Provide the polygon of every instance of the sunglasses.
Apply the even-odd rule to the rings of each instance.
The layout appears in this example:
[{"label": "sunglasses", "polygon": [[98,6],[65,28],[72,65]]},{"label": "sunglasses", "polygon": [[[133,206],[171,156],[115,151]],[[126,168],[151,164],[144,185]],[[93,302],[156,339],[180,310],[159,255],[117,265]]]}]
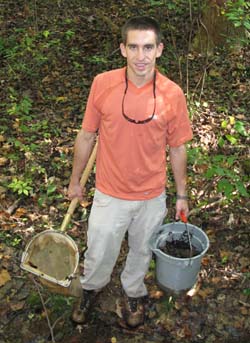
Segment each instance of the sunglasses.
[{"label": "sunglasses", "polygon": [[156,103],[156,71],[154,72],[153,81],[153,88],[154,106],[153,113],[151,116],[144,120],[136,120],[132,118],[125,114],[124,105],[126,95],[128,88],[128,82],[127,71],[126,69],[125,76],[125,84],[126,84],[124,93],[122,101],[122,114],[125,119],[130,122],[134,124],[145,124],[149,122],[153,119],[155,115]]}]

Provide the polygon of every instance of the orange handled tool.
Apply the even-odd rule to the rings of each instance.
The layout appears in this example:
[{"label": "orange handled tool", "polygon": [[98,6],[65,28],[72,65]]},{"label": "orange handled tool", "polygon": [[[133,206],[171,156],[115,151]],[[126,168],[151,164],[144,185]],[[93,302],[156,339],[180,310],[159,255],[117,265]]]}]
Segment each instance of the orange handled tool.
[{"label": "orange handled tool", "polygon": [[188,221],[186,216],[184,212],[182,210],[180,213],[180,218],[183,223],[185,223],[185,225],[188,236],[190,251],[190,259],[192,256],[192,247],[190,235],[189,229],[187,223]]},{"label": "orange handled tool", "polygon": [[183,211],[181,211],[180,214],[180,218],[183,223],[187,223],[187,221],[188,221],[186,216],[185,215]]}]

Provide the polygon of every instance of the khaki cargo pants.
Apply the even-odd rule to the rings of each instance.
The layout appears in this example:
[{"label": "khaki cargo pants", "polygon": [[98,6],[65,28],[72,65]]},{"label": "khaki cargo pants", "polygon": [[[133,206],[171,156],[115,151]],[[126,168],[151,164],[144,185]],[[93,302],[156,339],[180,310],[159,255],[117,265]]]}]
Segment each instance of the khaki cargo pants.
[{"label": "khaki cargo pants", "polygon": [[85,254],[84,269],[84,275],[80,277],[81,284],[84,289],[91,290],[96,290],[102,288],[109,283],[112,272],[120,252],[121,244],[126,232],[128,232],[128,241],[129,251],[126,260],[125,267],[121,275],[121,280],[122,286],[126,294],[130,297],[140,297],[148,294],[144,281],[145,274],[147,273],[152,254],[149,247],[149,240],[154,231],[158,229],[167,213],[165,192],[159,196],[149,200],[133,201],[124,200],[112,197],[96,190],[89,219],[88,235],[87,244],[88,248]]}]

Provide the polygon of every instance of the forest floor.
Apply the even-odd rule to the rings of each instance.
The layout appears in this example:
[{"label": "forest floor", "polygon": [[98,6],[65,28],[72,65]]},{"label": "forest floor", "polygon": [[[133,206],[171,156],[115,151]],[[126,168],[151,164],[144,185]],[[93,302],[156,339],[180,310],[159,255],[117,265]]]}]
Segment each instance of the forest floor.
[{"label": "forest floor", "polygon": [[[104,0],[96,7],[96,1],[43,1],[41,5],[34,1],[23,2],[8,0],[0,12],[0,80],[1,84],[0,105],[1,182],[0,193],[0,343],[44,343],[49,342],[74,343],[157,343],[250,343],[250,248],[249,225],[250,221],[249,180],[249,123],[246,112],[249,107],[250,53],[244,48],[229,53],[221,51],[210,56],[188,51],[189,79],[185,77],[187,70],[187,51],[181,50],[188,40],[183,40],[187,29],[188,17],[184,20],[185,12],[173,15],[164,7],[159,8],[146,1],[110,1],[108,11]],[[132,14],[147,13],[158,18],[163,24],[166,36],[170,27],[176,27],[176,31],[171,32],[176,38],[165,43],[167,57],[161,58],[160,69],[180,84],[188,95],[190,112],[194,129],[194,139],[189,146],[190,223],[202,228],[209,238],[210,247],[203,259],[197,281],[193,289],[180,294],[164,291],[157,285],[154,258],[145,280],[149,291],[145,324],[136,329],[130,329],[121,321],[118,300],[122,296],[119,277],[126,257],[127,243],[125,239],[110,283],[100,295],[86,325],[76,325],[70,320],[74,298],[51,293],[44,287],[39,286],[29,274],[20,268],[21,257],[26,245],[37,233],[49,228],[58,229],[68,207],[67,188],[71,169],[74,138],[80,126],[83,112],[92,79],[98,72],[124,65],[117,49],[119,41],[117,37],[122,23]],[[94,190],[94,172],[87,183],[87,198],[75,211],[68,232],[79,248],[81,270],[83,266],[83,256],[86,246],[87,219]],[[167,190],[169,211],[166,223],[174,220],[174,188],[170,173],[170,184]],[[175,59],[177,50],[180,58]]]}]

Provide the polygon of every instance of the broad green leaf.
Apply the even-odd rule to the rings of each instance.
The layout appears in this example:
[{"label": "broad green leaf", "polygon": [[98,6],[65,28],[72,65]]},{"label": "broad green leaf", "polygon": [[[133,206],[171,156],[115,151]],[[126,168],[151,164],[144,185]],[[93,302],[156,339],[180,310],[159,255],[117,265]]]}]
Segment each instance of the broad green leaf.
[{"label": "broad green leaf", "polygon": [[234,188],[230,181],[226,180],[228,179],[223,179],[218,182],[218,189],[220,192],[224,192],[227,197],[230,198],[231,196],[232,191],[233,193]]},{"label": "broad green leaf", "polygon": [[221,124],[222,129],[223,128],[226,128],[228,124],[228,121],[224,120],[223,120]]},{"label": "broad green leaf", "polygon": [[236,131],[242,135],[243,136],[248,136],[248,135],[245,129],[244,123],[240,121],[236,121],[235,126],[234,126]]},{"label": "broad green leaf", "polygon": [[243,24],[246,29],[250,30],[250,22],[246,21],[243,23]]},{"label": "broad green leaf", "polygon": [[205,177],[208,179],[212,178],[215,174],[215,170],[212,166],[211,168],[209,168],[205,174]]},{"label": "broad green leaf", "polygon": [[236,145],[237,141],[236,137],[235,137],[231,135],[226,135],[227,140],[234,145],[235,143]]},{"label": "broad green leaf", "polygon": [[54,193],[57,187],[55,186],[57,185],[52,184],[50,185],[49,185],[47,189],[47,193],[48,195]]},{"label": "broad green leaf", "polygon": [[221,136],[218,141],[219,148],[220,146],[222,149],[223,145],[224,147],[225,141]]},{"label": "broad green leaf", "polygon": [[230,166],[233,165],[234,162],[236,158],[235,156],[230,156],[227,158],[227,162]]},{"label": "broad green leaf", "polygon": [[43,35],[45,38],[49,38],[48,37],[50,34],[51,33],[47,30],[46,30],[44,32],[43,30]]},{"label": "broad green leaf", "polygon": [[241,195],[246,197],[250,195],[249,194],[247,191],[247,189],[246,189],[244,184],[240,181],[239,180],[236,184],[236,187],[239,192]]}]

